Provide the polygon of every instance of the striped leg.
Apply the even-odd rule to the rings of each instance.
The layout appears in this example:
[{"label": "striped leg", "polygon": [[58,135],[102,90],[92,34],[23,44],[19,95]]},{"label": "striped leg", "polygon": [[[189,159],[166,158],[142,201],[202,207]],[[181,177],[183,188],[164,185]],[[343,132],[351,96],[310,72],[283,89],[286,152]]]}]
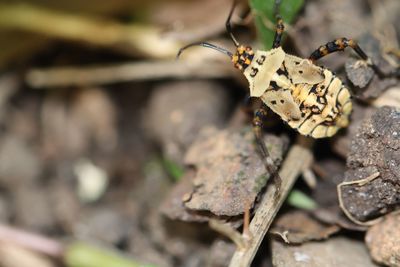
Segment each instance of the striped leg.
[{"label": "striped leg", "polygon": [[315,61],[329,54],[339,51],[343,51],[345,48],[350,47],[363,59],[367,61],[367,62],[372,68],[380,78],[395,76],[395,73],[388,73],[390,74],[385,73],[376,65],[372,61],[366,54],[359,46],[355,40],[351,39],[344,38],[340,38],[333,41],[327,43],[321,46],[310,55],[309,60]]},{"label": "striped leg", "polygon": [[[276,201],[279,197],[282,182],[277,170],[277,169],[274,165],[273,161],[264,142],[262,133],[263,125],[263,121],[267,114],[266,107],[263,105],[262,107],[254,112],[253,123],[253,130],[258,147],[259,147],[263,162],[266,169],[271,176],[274,180],[275,184],[275,199]],[[244,214],[243,235],[248,236],[250,232],[249,231],[250,216],[249,215],[249,208],[247,208]]]},{"label": "striped leg", "polygon": [[280,14],[279,13],[279,9],[281,5],[281,0],[275,0],[274,10],[274,14],[276,18],[277,22],[276,23],[275,34],[274,41],[272,44],[272,48],[276,48],[281,46],[283,32],[285,28],[285,27],[283,24],[283,20]]},{"label": "striped leg", "polygon": [[275,48],[280,47],[281,45],[281,41],[284,30],[284,24],[282,18],[281,18],[279,9],[280,9],[281,0],[275,0],[274,5],[274,10],[273,8],[274,15],[277,19],[276,29],[273,43],[272,47]]},{"label": "striped leg", "polygon": [[275,35],[272,48],[276,48],[281,46],[281,41],[284,30],[284,24],[282,18],[279,16],[278,15],[276,28]]},{"label": "striped leg", "polygon": [[255,111],[253,121],[253,131],[255,135],[255,138],[261,153],[262,159],[266,169],[274,179],[275,184],[276,188],[275,194],[279,194],[282,182],[277,170],[265,144],[263,138],[262,130],[263,128],[263,121],[267,114],[266,107],[262,106],[261,108]]}]

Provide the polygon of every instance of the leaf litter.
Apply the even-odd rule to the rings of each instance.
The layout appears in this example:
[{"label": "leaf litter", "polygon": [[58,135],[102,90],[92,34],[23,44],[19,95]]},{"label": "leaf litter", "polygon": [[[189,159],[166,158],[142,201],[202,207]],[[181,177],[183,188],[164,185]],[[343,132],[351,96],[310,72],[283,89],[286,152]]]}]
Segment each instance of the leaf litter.
[{"label": "leaf litter", "polygon": [[[245,128],[239,131],[231,130],[218,130],[214,128],[209,128],[202,131],[199,137],[189,149],[184,160],[186,164],[194,168],[194,175],[192,179],[192,188],[184,193],[182,203],[176,203],[183,206],[190,211],[209,212],[218,216],[236,216],[244,213],[247,206],[252,206],[258,195],[265,186],[270,176],[266,171],[257,150],[251,129]],[[265,139],[272,158],[278,166],[281,162],[287,146],[287,139],[278,137],[273,135],[266,135]],[[183,183],[177,186],[182,187]],[[164,212],[168,213],[168,211],[164,209]]]}]

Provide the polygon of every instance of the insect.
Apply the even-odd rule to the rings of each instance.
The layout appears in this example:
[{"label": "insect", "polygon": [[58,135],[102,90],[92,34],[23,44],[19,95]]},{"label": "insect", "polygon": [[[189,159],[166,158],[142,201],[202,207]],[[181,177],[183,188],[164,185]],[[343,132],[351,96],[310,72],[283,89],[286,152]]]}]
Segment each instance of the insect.
[{"label": "insect", "polygon": [[[349,123],[349,116],[352,110],[352,104],[350,91],[339,78],[334,75],[330,70],[314,64],[317,60],[333,52],[342,51],[349,46],[375,71],[380,78],[388,76],[370,59],[354,40],[345,38],[340,38],[321,46],[305,59],[285,53],[281,46],[281,42],[284,26],[282,18],[277,13],[277,21],[275,35],[271,50],[266,51],[258,50],[254,51],[251,47],[239,44],[233,34],[230,21],[236,4],[235,0],[226,22],[226,28],[236,48],[236,52],[232,53],[226,49],[206,42],[198,42],[190,44],[180,49],[178,56],[186,49],[193,46],[201,46],[213,49],[228,55],[236,68],[240,70],[248,80],[251,97],[260,98],[263,103],[262,107],[254,112],[253,129],[263,157],[265,166],[270,173],[275,173],[273,164],[262,138],[263,121],[267,114],[267,107],[277,114],[291,127],[303,135],[319,138],[331,137],[340,129],[346,127]],[[280,0],[275,0],[275,11],[278,11]],[[275,174],[279,183],[281,178]]]}]

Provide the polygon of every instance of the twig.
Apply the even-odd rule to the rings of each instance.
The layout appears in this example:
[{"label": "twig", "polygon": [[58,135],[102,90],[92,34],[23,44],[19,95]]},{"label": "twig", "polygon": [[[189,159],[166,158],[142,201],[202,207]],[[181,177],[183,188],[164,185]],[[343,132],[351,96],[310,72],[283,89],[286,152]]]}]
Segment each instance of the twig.
[{"label": "twig", "polygon": [[131,259],[123,255],[112,249],[103,248],[99,248],[95,246],[77,241],[71,241],[65,244],[61,243],[56,240],[20,229],[0,224],[0,247],[13,245],[17,248],[22,248],[34,252],[46,255],[63,262],[65,266],[69,267],[80,266],[87,266],[106,267],[110,266],[129,267],[141,267],[139,266],[155,267],[155,265],[138,263],[135,259]]},{"label": "twig", "polygon": [[235,244],[240,251],[246,247],[246,241],[243,237],[236,229],[232,227],[228,224],[223,222],[216,219],[210,219],[209,224],[210,228],[230,238]]},{"label": "twig", "polygon": [[89,67],[65,67],[46,69],[35,69],[28,71],[25,78],[27,83],[34,88],[63,87],[67,86],[92,85],[101,85],[122,82],[146,80],[152,80],[168,78],[215,78],[230,77],[234,70],[230,64],[209,63],[206,68],[203,63],[194,63],[181,61],[157,61],[149,62],[127,63],[113,66]]},{"label": "twig", "polygon": [[301,145],[295,144],[290,150],[284,162],[281,170],[279,173],[282,179],[281,191],[278,199],[274,199],[276,187],[271,184],[267,189],[267,191],[264,196],[257,211],[250,224],[249,230],[252,238],[245,248],[246,249],[237,249],[232,257],[229,267],[249,267],[258,249],[274,218],[300,173],[304,170],[304,165],[311,164],[312,158],[311,150]]},{"label": "twig", "polygon": [[51,259],[33,251],[26,249],[12,243],[0,242],[0,263],[2,267],[28,266],[31,267],[54,267],[57,265]]},{"label": "twig", "polygon": [[0,242],[11,243],[33,251],[37,252],[56,258],[60,258],[64,251],[64,246],[60,243],[55,240],[36,234],[19,229],[4,225],[0,225]]},{"label": "twig", "polygon": [[21,30],[36,33],[55,38],[88,43],[92,45],[117,48],[131,54],[137,54],[150,56],[154,58],[162,58],[175,56],[176,51],[183,45],[170,38],[164,38],[161,34],[161,29],[149,25],[127,24],[123,24],[112,21],[86,16],[65,13],[53,10],[44,9],[30,5],[16,4],[6,3],[8,4],[0,4],[0,28]]}]

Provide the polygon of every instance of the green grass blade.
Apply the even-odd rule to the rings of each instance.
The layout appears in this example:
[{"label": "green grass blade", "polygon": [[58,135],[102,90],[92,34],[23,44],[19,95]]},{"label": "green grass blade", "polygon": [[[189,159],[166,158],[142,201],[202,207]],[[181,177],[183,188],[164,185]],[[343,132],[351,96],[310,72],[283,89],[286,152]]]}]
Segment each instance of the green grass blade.
[{"label": "green grass blade", "polygon": [[176,182],[180,180],[184,174],[184,169],[178,164],[168,159],[164,158],[163,161],[164,168],[165,168],[167,172],[174,180]]},{"label": "green grass blade", "polygon": [[307,210],[312,210],[318,207],[317,203],[311,198],[309,196],[298,190],[292,190],[289,195],[287,200],[288,204],[289,204],[294,207]]},{"label": "green grass blade", "polygon": [[147,264],[142,264],[126,257],[116,252],[103,249],[95,247],[91,245],[78,242],[69,245],[65,251],[64,260],[66,266],[69,267],[156,267],[155,265]]}]

